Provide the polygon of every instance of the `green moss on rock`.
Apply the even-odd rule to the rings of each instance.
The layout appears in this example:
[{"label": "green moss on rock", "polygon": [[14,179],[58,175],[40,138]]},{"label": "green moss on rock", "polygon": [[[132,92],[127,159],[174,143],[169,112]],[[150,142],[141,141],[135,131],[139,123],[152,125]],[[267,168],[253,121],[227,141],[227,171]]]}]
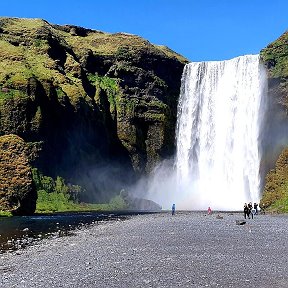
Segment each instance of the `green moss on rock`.
[{"label": "green moss on rock", "polygon": [[277,40],[269,44],[266,48],[262,49],[260,54],[263,61],[266,67],[268,72],[269,82],[269,94],[275,98],[275,102],[279,103],[288,112],[288,32],[283,33]]},{"label": "green moss on rock", "polygon": [[266,64],[268,68],[270,77],[274,78],[283,77],[288,77],[288,32],[285,32],[284,34],[280,36],[277,40],[270,44],[264,49],[261,52],[261,56],[263,60]]},{"label": "green moss on rock", "polygon": [[21,138],[16,135],[6,135],[0,137],[0,204],[1,210],[11,211],[14,214],[26,215],[24,214],[33,214],[36,206],[36,197],[37,199],[35,188],[33,184],[31,168],[29,164],[28,150],[28,146]]}]

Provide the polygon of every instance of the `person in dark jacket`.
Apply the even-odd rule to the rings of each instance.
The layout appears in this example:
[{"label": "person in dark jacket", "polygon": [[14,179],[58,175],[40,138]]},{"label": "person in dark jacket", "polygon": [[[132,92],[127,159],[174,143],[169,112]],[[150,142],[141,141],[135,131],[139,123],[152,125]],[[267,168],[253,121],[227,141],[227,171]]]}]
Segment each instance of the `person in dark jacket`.
[{"label": "person in dark jacket", "polygon": [[253,216],[254,216],[252,212],[253,206],[252,207],[252,202],[250,202],[248,203],[249,215],[249,220],[250,218],[250,214],[252,218],[253,220]]},{"label": "person in dark jacket", "polygon": [[254,203],[255,215],[258,215],[258,204],[256,203]]},{"label": "person in dark jacket", "polygon": [[249,209],[247,203],[245,203],[244,206],[244,216],[245,220],[247,216],[250,220],[249,212]]}]

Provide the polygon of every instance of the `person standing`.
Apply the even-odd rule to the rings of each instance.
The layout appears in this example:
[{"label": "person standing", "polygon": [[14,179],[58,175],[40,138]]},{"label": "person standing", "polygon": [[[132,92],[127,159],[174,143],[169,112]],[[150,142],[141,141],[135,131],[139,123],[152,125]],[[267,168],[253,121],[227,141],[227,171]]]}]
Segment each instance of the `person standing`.
[{"label": "person standing", "polygon": [[172,207],[172,215],[175,215],[175,204],[173,204]]},{"label": "person standing", "polygon": [[253,209],[252,202],[250,202],[248,203],[249,215],[249,220],[250,218],[250,214],[253,220],[253,216],[254,216],[252,212],[252,207]]},{"label": "person standing", "polygon": [[249,209],[247,203],[245,203],[244,206],[244,217],[246,220],[246,216],[250,219],[249,213]]},{"label": "person standing", "polygon": [[256,203],[254,203],[255,215],[258,215],[258,204]]}]

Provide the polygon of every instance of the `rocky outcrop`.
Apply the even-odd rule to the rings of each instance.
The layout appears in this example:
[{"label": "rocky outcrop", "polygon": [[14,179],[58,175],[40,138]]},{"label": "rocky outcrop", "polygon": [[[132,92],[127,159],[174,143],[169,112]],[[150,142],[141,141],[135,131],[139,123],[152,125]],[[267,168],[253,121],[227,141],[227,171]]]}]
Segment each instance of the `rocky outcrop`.
[{"label": "rocky outcrop", "polygon": [[69,25],[63,26],[53,25],[39,19],[0,18],[0,135],[17,134],[27,142],[37,143],[41,150],[33,165],[39,168],[44,174],[54,177],[58,175],[73,183],[83,185],[87,189],[86,201],[105,200],[108,191],[119,191],[126,184],[134,180],[143,173],[149,173],[160,159],[174,153],[174,140],[177,105],[183,66],[188,61],[166,47],[154,45],[138,36],[121,33],[111,34]]},{"label": "rocky outcrop", "polygon": [[266,208],[272,205],[276,202],[287,197],[285,194],[288,179],[286,163],[287,163],[288,131],[288,60],[288,32],[286,32],[275,41],[261,51],[261,57],[267,69],[268,77],[268,109],[267,116],[263,124],[264,128],[264,137],[263,141],[264,153],[264,157],[262,163],[262,168],[265,167],[265,181],[263,191],[263,197],[261,201],[262,208]]},{"label": "rocky outcrop", "polygon": [[30,147],[21,138],[15,135],[6,135],[4,136],[0,136],[0,210],[6,210],[11,212],[16,215],[26,215],[33,214],[35,210],[37,196],[35,188],[33,184],[31,168],[29,164],[29,156],[28,158]]},{"label": "rocky outcrop", "polygon": [[154,201],[136,197],[131,194],[123,189],[122,189],[120,193],[120,196],[124,201],[126,203],[127,209],[134,211],[158,212],[162,210],[162,207]]},{"label": "rocky outcrop", "polygon": [[[288,119],[287,115],[288,109],[288,71],[287,67],[288,63],[288,33],[286,32],[280,37],[261,51],[260,55],[267,69],[268,77],[268,112],[265,124],[267,132],[266,133],[267,136],[265,140],[269,146],[274,147],[274,151],[276,149],[279,156],[280,151],[288,144]],[[278,142],[269,142],[275,140]]]}]

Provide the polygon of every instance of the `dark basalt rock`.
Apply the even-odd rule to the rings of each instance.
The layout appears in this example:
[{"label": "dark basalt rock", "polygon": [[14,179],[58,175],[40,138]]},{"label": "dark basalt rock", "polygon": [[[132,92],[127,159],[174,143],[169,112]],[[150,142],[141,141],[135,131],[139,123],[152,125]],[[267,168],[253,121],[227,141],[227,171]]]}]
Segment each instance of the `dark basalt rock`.
[{"label": "dark basalt rock", "polygon": [[242,220],[236,220],[236,225],[242,225],[246,224],[246,221]]},{"label": "dark basalt rock", "polygon": [[158,212],[162,210],[162,207],[154,201],[142,198],[136,197],[135,197],[130,193],[129,192],[122,189],[120,193],[120,194],[122,198],[125,202],[129,210],[145,211]]}]

